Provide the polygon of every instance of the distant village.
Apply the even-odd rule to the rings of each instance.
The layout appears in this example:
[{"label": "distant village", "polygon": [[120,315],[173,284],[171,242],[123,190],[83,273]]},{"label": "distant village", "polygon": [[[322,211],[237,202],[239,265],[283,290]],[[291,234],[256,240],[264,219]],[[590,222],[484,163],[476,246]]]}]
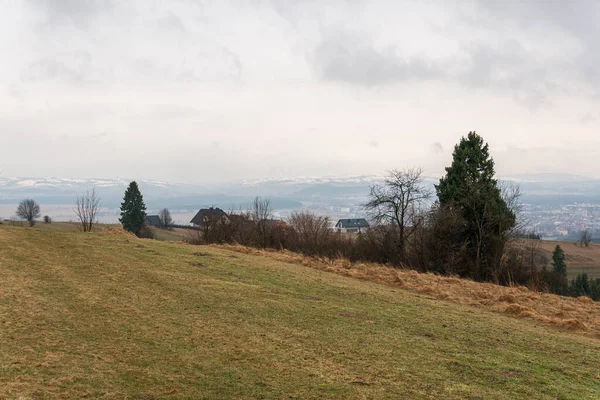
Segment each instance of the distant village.
[{"label": "distant village", "polygon": [[592,238],[595,242],[600,239],[600,204],[593,204],[579,203],[581,204],[564,205],[560,206],[540,205],[524,204],[523,216],[527,223],[528,229],[539,235],[544,239],[573,240],[577,240],[581,231],[587,230],[592,234]]}]

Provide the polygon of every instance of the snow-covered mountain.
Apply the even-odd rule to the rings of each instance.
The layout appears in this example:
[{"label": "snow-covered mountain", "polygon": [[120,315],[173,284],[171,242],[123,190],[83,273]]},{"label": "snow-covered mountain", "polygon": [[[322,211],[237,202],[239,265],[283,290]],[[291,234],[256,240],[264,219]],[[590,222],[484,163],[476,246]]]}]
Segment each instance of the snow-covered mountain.
[{"label": "snow-covered mountain", "polygon": [[[182,209],[192,209],[205,206],[233,207],[237,208],[249,203],[254,196],[270,197],[277,208],[299,208],[303,205],[321,205],[326,207],[349,206],[363,204],[371,185],[381,183],[384,178],[381,174],[342,177],[299,177],[241,180],[206,186],[150,180],[137,180],[149,208],[171,207]],[[106,207],[118,207],[130,179],[78,179],[23,177],[19,178],[0,177],[0,204],[13,204],[27,197],[36,198],[40,203],[53,204],[72,204],[76,196],[85,193],[87,189],[96,188]],[[538,203],[550,202],[579,202],[600,201],[600,180],[576,175],[562,174],[529,174],[509,176],[502,179],[519,184],[526,201]],[[432,189],[438,178],[424,177],[424,183]]]}]

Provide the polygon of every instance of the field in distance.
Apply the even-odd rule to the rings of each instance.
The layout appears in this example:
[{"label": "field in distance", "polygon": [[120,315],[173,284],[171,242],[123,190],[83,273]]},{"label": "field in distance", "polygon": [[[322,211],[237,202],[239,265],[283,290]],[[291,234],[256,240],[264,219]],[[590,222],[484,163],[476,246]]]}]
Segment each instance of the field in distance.
[{"label": "field in distance", "polygon": [[439,300],[386,285],[346,277],[279,260],[218,248],[138,239],[127,235],[91,234],[1,226],[0,231],[0,327],[0,398],[129,398],[133,399],[258,398],[325,398],[566,399],[600,399],[600,343],[598,339],[472,307]]},{"label": "field in distance", "polygon": [[562,241],[546,241],[542,240],[540,243],[543,250],[550,263],[552,259],[552,253],[557,245],[561,246],[565,253],[569,279],[573,279],[577,275],[581,273],[587,273],[592,278],[600,278],[600,243],[591,243],[589,247],[582,247],[578,244],[574,242]]}]

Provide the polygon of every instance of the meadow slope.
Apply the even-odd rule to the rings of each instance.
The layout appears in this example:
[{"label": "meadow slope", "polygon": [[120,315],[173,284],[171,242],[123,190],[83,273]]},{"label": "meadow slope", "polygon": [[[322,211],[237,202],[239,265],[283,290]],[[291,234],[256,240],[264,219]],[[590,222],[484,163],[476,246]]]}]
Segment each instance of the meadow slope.
[{"label": "meadow slope", "polygon": [[332,273],[275,258],[237,252],[221,247],[200,247],[101,233],[85,234],[0,226],[0,398],[123,398],[132,399],[309,398],[582,399],[600,399],[600,339],[551,327],[532,319],[519,319],[476,307],[445,301],[395,287]]}]

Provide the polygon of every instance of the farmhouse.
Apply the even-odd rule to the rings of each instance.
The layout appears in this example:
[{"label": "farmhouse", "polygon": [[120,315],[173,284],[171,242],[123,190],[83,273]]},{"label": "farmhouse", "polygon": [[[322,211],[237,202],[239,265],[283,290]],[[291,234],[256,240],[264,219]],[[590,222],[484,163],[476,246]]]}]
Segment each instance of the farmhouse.
[{"label": "farmhouse", "polygon": [[346,233],[360,233],[361,230],[369,228],[369,224],[366,219],[362,218],[356,219],[341,219],[336,223],[335,228],[337,232]]},{"label": "farmhouse", "polygon": [[147,215],[145,221],[146,225],[149,226],[156,227],[161,226],[161,221],[159,215]]},{"label": "farmhouse", "polygon": [[196,227],[200,227],[206,222],[213,221],[217,221],[221,219],[229,220],[228,216],[223,210],[219,208],[214,208],[213,207],[206,209],[200,209],[196,215],[192,219],[190,222]]}]

